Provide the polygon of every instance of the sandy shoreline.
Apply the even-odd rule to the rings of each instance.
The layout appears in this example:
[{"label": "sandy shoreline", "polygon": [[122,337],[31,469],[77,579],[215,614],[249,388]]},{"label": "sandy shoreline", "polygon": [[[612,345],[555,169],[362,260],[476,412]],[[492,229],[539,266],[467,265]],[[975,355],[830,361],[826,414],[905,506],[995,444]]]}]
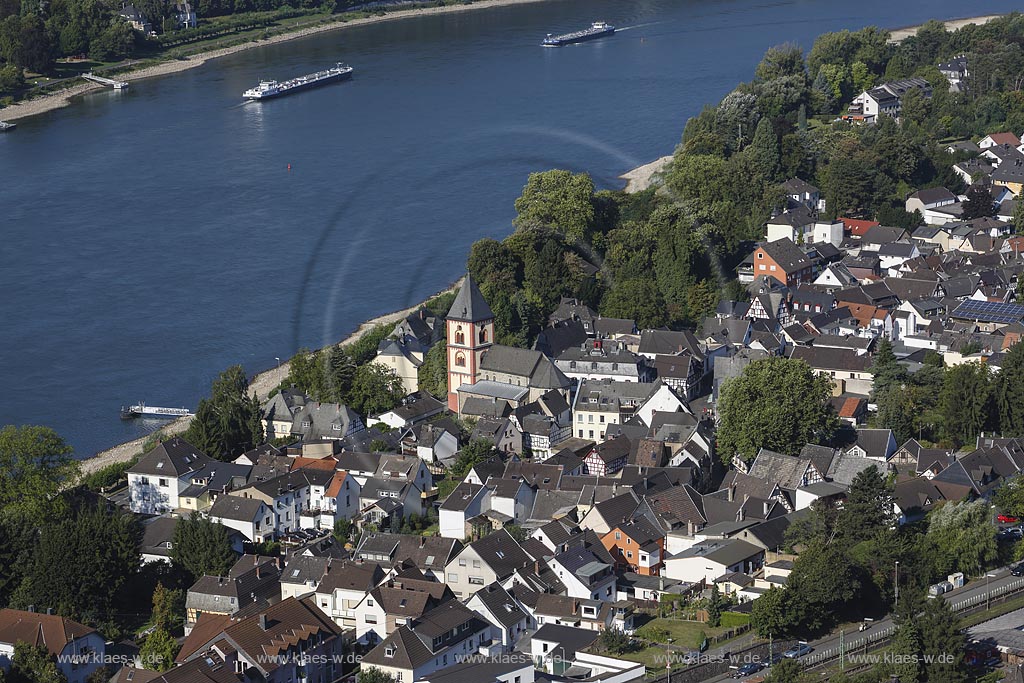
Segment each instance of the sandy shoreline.
[{"label": "sandy shoreline", "polygon": [[[1007,15],[1001,14],[987,15],[950,20],[942,22],[947,31],[954,31],[971,24],[983,25],[988,22]],[[890,30],[890,34],[889,43],[898,43],[908,37],[915,35],[922,25],[903,27]]]},{"label": "sandy shoreline", "polygon": [[628,193],[642,192],[651,186],[657,180],[656,175],[663,171],[673,158],[671,154],[659,158],[653,161],[633,169],[619,176],[620,179],[627,181],[624,191]]},{"label": "sandy shoreline", "polygon": [[[337,21],[306,28],[261,40],[253,40],[242,44],[196,54],[185,59],[171,60],[145,68],[117,74],[118,79],[133,82],[148,78],[167,75],[201,66],[208,61],[258,47],[289,41],[321,33],[382,22],[423,16],[463,12],[478,9],[544,2],[549,0],[475,0],[471,4],[399,10],[391,11],[383,15],[350,20],[345,22]],[[103,87],[92,83],[82,83],[75,86],[0,109],[0,119],[10,121],[37,115],[70,105],[73,98]]]},{"label": "sandy shoreline", "polygon": [[[129,460],[140,452],[149,435],[147,435],[100,452],[89,458],[80,461],[81,474],[88,474],[112,464]],[[324,348],[354,343],[379,324],[387,324],[396,323],[417,310],[432,299],[454,290],[461,285],[462,278],[449,287],[410,307],[382,315],[362,323],[356,330],[343,340]],[[262,401],[266,400],[270,392],[281,384],[289,374],[290,366],[287,361],[278,366],[259,373],[250,380],[250,388],[253,394]],[[159,430],[168,435],[180,434],[188,428],[191,418],[185,417],[169,422]]]}]

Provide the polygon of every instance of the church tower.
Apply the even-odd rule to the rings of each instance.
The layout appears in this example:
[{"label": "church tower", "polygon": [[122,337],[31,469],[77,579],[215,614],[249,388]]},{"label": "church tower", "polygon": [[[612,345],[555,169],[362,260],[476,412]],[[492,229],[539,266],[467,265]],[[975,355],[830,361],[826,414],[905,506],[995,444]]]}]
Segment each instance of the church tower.
[{"label": "church tower", "polygon": [[458,414],[458,388],[464,384],[471,384],[478,381],[480,364],[483,353],[492,346],[494,335],[494,315],[472,277],[468,273],[446,318],[447,361],[448,367],[448,408]]}]

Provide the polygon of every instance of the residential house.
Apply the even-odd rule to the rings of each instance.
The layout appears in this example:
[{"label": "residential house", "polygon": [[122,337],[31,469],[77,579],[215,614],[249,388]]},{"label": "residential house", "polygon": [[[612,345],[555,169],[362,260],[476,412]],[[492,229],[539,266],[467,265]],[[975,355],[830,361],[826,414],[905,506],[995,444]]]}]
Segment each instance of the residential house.
[{"label": "residential house", "polygon": [[859,354],[855,349],[807,347],[795,347],[789,358],[805,361],[817,374],[829,377],[834,385],[834,391],[836,395],[844,393],[866,396],[870,395],[873,385],[873,376],[870,371],[871,365],[871,358],[865,354]]},{"label": "residential house", "polygon": [[626,523],[617,525],[601,537],[601,542],[616,561],[617,568],[647,576],[660,574],[665,554],[665,535],[662,529],[643,517],[631,519]]},{"label": "residential house", "polygon": [[207,513],[210,520],[238,532],[251,542],[258,543],[274,540],[277,535],[276,515],[273,509],[262,500],[229,494],[219,497]]},{"label": "residential house", "polygon": [[604,441],[606,434],[615,433],[615,428],[629,421],[655,388],[654,384],[605,380],[584,380],[576,391],[573,403],[573,429],[577,438]]},{"label": "residential house", "polygon": [[469,520],[480,515],[489,508],[488,502],[491,490],[482,485],[463,482],[458,485],[444,501],[439,508],[439,528],[441,536],[461,540],[471,536],[471,529],[466,525]]},{"label": "residential house", "polygon": [[891,429],[878,429],[858,428],[856,432],[856,442],[847,449],[848,453],[886,463],[897,450],[897,444]]},{"label": "residential house", "polygon": [[379,423],[384,424],[388,427],[398,429],[411,427],[443,413],[446,409],[446,405],[423,390],[410,393],[404,398],[399,406],[383,413],[370,420],[371,425]]},{"label": "residential house", "polygon": [[226,576],[203,575],[187,590],[186,603],[185,634],[189,634],[203,614],[230,616],[251,605],[264,606],[280,597],[281,569],[278,558],[244,554],[231,568]]},{"label": "residential house", "polygon": [[650,373],[642,357],[629,350],[623,342],[598,338],[586,340],[583,344],[563,350],[554,360],[556,367],[569,378],[577,382],[590,379],[595,380],[605,379],[630,382],[641,382],[650,380]]},{"label": "residential house", "polygon": [[380,564],[358,559],[354,561],[344,561],[331,563],[315,590],[315,602],[318,608],[339,626],[346,630],[354,630],[357,625],[356,608],[375,587],[385,580],[386,575]]},{"label": "residential house", "polygon": [[[226,620],[222,617],[204,616],[186,639],[176,661],[185,662],[206,658],[213,652],[245,679],[265,681],[269,683],[286,683],[299,680],[311,683],[331,683],[341,675],[341,665],[345,652],[341,629],[316,607],[311,599],[301,600],[290,598],[249,616],[236,620]],[[211,627],[204,627],[205,620],[211,620]]]},{"label": "residential house", "polygon": [[902,109],[902,99],[910,89],[919,89],[924,99],[931,99],[932,91],[930,84],[922,78],[914,77],[907,79],[889,82],[863,92],[854,98],[849,108],[850,116],[868,123],[876,122],[881,115],[886,115],[898,119]]},{"label": "residential house", "polygon": [[533,561],[507,531],[502,529],[467,545],[445,565],[445,581],[460,599],[468,598],[485,586],[505,579],[517,569],[533,566]]},{"label": "residential house", "polygon": [[[928,210],[957,203],[959,200],[957,196],[944,187],[935,187],[917,191],[910,195],[905,202],[905,209],[909,214],[918,211],[924,216]],[[944,222],[939,222],[925,218],[925,222],[932,225],[940,225]]]},{"label": "residential house", "polygon": [[627,464],[631,444],[628,438],[620,435],[612,437],[594,446],[584,458],[587,473],[593,476],[612,476]]},{"label": "residential house", "polygon": [[363,535],[353,555],[356,561],[373,562],[388,568],[392,568],[409,563],[418,568],[427,576],[443,582],[445,568],[464,547],[458,539],[403,534],[372,532]]},{"label": "residential house", "polygon": [[56,658],[56,666],[68,683],[85,683],[106,661],[106,649],[105,640],[96,630],[71,619],[50,613],[43,614],[30,610],[1,609],[0,614],[0,670],[9,670],[15,656],[16,644],[21,643],[44,649],[51,657]]},{"label": "residential house", "polygon": [[665,576],[687,582],[711,584],[719,577],[732,572],[741,572],[752,575],[763,565],[765,554],[764,549],[742,540],[734,539],[722,539],[698,543],[683,551],[668,557],[665,561]]},{"label": "residential house", "polygon": [[375,645],[392,634],[395,630],[416,620],[448,601],[454,599],[453,593],[445,584],[412,576],[397,576],[366,594],[355,609],[357,643]]},{"label": "residential house", "polygon": [[783,183],[782,186],[786,194],[788,203],[792,206],[802,206],[808,211],[815,215],[819,211],[825,210],[824,201],[821,197],[820,190],[816,187],[799,178],[791,178]]},{"label": "residential house", "polygon": [[501,644],[506,651],[511,651],[519,640],[535,624],[534,620],[518,600],[498,583],[494,582],[473,594],[466,602],[466,606],[491,623],[500,635]]},{"label": "residential house", "polygon": [[502,648],[499,643],[495,652],[491,650],[496,630],[493,625],[457,601],[450,601],[398,628],[362,659],[361,665],[373,667],[400,683],[411,683],[422,680],[450,666],[461,663],[478,654],[498,654]]},{"label": "residential house", "polygon": [[161,514],[181,507],[180,493],[191,486],[191,475],[211,464],[213,460],[179,437],[174,437],[157,445],[128,470],[127,474],[131,511],[138,514]]},{"label": "residential house", "polygon": [[785,286],[792,287],[804,282],[812,282],[817,275],[815,262],[787,236],[777,240],[765,243],[756,248],[753,255],[754,269],[754,278],[765,275],[773,278]]},{"label": "residential house", "polygon": [[596,600],[613,601],[616,593],[616,578],[614,570],[614,560],[602,546],[598,544],[590,547],[572,547],[547,559],[547,565],[563,584],[569,597]]}]

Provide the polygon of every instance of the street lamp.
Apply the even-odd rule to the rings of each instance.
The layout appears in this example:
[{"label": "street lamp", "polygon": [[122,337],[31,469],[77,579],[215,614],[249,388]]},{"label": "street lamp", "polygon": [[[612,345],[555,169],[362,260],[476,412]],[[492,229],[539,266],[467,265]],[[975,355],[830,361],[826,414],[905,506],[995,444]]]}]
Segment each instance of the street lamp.
[{"label": "street lamp", "polygon": [[281,366],[281,358],[279,357],[275,357],[276,362],[277,360],[277,364],[278,370]]},{"label": "street lamp", "polygon": [[986,590],[987,592],[986,611],[990,611],[991,599],[990,579],[995,577],[996,575],[990,572],[986,572]]},{"label": "street lamp", "polygon": [[899,577],[898,571],[899,569],[899,560],[895,560],[895,600],[894,607],[898,607],[899,591],[899,585],[898,581]]},{"label": "street lamp", "polygon": [[666,659],[667,679],[667,683],[671,683],[671,665],[672,661],[671,648],[671,644],[674,638],[668,637],[666,641]]}]

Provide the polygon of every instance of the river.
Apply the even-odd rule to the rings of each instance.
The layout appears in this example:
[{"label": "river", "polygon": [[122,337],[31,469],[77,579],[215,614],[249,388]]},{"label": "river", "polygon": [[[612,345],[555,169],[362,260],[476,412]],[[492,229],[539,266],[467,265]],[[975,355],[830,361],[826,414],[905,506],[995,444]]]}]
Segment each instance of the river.
[{"label": "river", "polygon": [[[766,47],[791,40],[808,49],[819,32],[873,25],[893,27],[964,15],[965,5],[949,0],[835,2],[831,0],[558,0],[365,25],[243,52],[171,76],[138,82],[128,91],[91,93],[68,108],[19,122],[17,131],[0,137],[0,380],[0,424],[44,423],[59,431],[82,458],[154,427],[118,420],[119,406],[140,400],[156,405],[194,407],[218,372],[235,362],[256,373],[304,347],[319,347],[342,337],[364,319],[412,304],[458,278],[473,240],[507,235],[518,195],[529,172],[557,167],[589,171],[601,187],[622,187],[617,175],[673,150],[687,117],[747,79]],[[243,104],[239,94],[263,77],[283,78],[313,71],[342,60],[356,67],[355,79],[271,102]],[[539,48],[544,33],[578,29],[599,18],[625,29],[610,38],[561,49]],[[1015,2],[992,0],[973,8],[991,13],[1015,10]]]}]

